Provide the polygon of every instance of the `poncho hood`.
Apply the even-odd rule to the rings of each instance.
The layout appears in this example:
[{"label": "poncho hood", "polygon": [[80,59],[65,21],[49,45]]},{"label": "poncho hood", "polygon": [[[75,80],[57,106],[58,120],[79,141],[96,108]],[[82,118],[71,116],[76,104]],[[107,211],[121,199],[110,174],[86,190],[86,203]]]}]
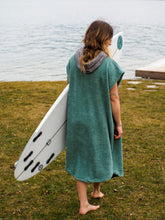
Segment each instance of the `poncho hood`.
[{"label": "poncho hood", "polygon": [[[90,63],[85,63],[85,70],[87,74],[89,74],[96,70],[101,64],[103,61],[107,56],[102,50],[97,56],[97,57],[93,59]],[[83,50],[84,48],[82,47],[78,49],[75,55],[77,63],[77,67],[81,70],[80,57],[84,56],[83,55]]]}]

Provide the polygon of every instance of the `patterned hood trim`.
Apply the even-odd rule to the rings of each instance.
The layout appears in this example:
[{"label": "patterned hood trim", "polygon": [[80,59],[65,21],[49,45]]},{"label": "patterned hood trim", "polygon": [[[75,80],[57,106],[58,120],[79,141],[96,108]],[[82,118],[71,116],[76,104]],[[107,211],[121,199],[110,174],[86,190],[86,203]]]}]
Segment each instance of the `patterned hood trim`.
[{"label": "patterned hood trim", "polygon": [[[103,61],[107,56],[102,50],[97,56],[97,57],[93,59],[90,63],[85,63],[85,69],[87,74],[89,74],[96,70],[101,64]],[[78,49],[75,55],[77,63],[77,67],[81,70],[80,58],[83,56],[83,47],[82,47]]]}]

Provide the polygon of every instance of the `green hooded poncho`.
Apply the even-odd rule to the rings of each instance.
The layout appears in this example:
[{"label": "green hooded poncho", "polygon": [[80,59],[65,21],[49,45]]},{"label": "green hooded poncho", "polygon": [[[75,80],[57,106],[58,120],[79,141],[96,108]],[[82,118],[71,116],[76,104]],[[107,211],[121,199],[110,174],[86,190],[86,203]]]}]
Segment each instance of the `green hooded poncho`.
[{"label": "green hooded poncho", "polygon": [[111,109],[110,95],[109,93],[116,82],[119,84],[124,73],[116,62],[112,59],[106,56],[104,52],[99,53],[97,57],[89,64],[85,65],[86,70],[86,74],[81,72],[79,59],[82,53],[82,47],[70,59],[67,66],[67,72],[69,79],[68,109],[67,112],[67,128],[66,151],[66,171],[72,175],[76,179],[85,182],[103,182],[115,176],[123,176],[122,144],[122,139],[114,140],[114,129],[115,127]]}]

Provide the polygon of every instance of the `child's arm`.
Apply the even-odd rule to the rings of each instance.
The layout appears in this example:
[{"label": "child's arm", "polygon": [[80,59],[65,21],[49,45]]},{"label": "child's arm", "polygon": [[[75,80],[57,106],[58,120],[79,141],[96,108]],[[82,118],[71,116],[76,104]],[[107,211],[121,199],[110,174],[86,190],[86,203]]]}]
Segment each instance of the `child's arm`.
[{"label": "child's arm", "polygon": [[115,139],[116,139],[120,138],[123,132],[122,129],[121,119],[120,112],[120,104],[118,92],[117,86],[117,82],[113,87],[110,92],[110,96],[111,104],[112,112],[115,122],[115,135],[114,133]]}]

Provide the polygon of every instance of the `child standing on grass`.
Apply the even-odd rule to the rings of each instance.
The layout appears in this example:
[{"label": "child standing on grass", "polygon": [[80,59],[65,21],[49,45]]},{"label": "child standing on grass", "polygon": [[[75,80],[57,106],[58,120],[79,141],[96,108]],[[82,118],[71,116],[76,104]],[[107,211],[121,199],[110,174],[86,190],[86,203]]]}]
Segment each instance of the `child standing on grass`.
[{"label": "child standing on grass", "polygon": [[120,105],[117,86],[119,84],[124,73],[116,62],[110,58],[110,53],[108,47],[111,43],[111,40],[113,36],[113,28],[106,22],[98,20],[92,23],[87,30],[83,41],[84,43],[84,47],[79,49],[71,58],[67,66],[67,71],[69,86],[67,119],[66,164],[66,169],[76,180],[80,204],[79,214],[85,214],[90,211],[98,209],[101,206],[96,206],[89,204],[87,196],[87,183],[93,183],[93,191],[90,195],[94,198],[101,198],[105,195],[100,190],[101,182],[108,180],[115,176],[123,176],[122,145],[122,141],[121,137],[122,133],[122,127],[120,113]]}]

